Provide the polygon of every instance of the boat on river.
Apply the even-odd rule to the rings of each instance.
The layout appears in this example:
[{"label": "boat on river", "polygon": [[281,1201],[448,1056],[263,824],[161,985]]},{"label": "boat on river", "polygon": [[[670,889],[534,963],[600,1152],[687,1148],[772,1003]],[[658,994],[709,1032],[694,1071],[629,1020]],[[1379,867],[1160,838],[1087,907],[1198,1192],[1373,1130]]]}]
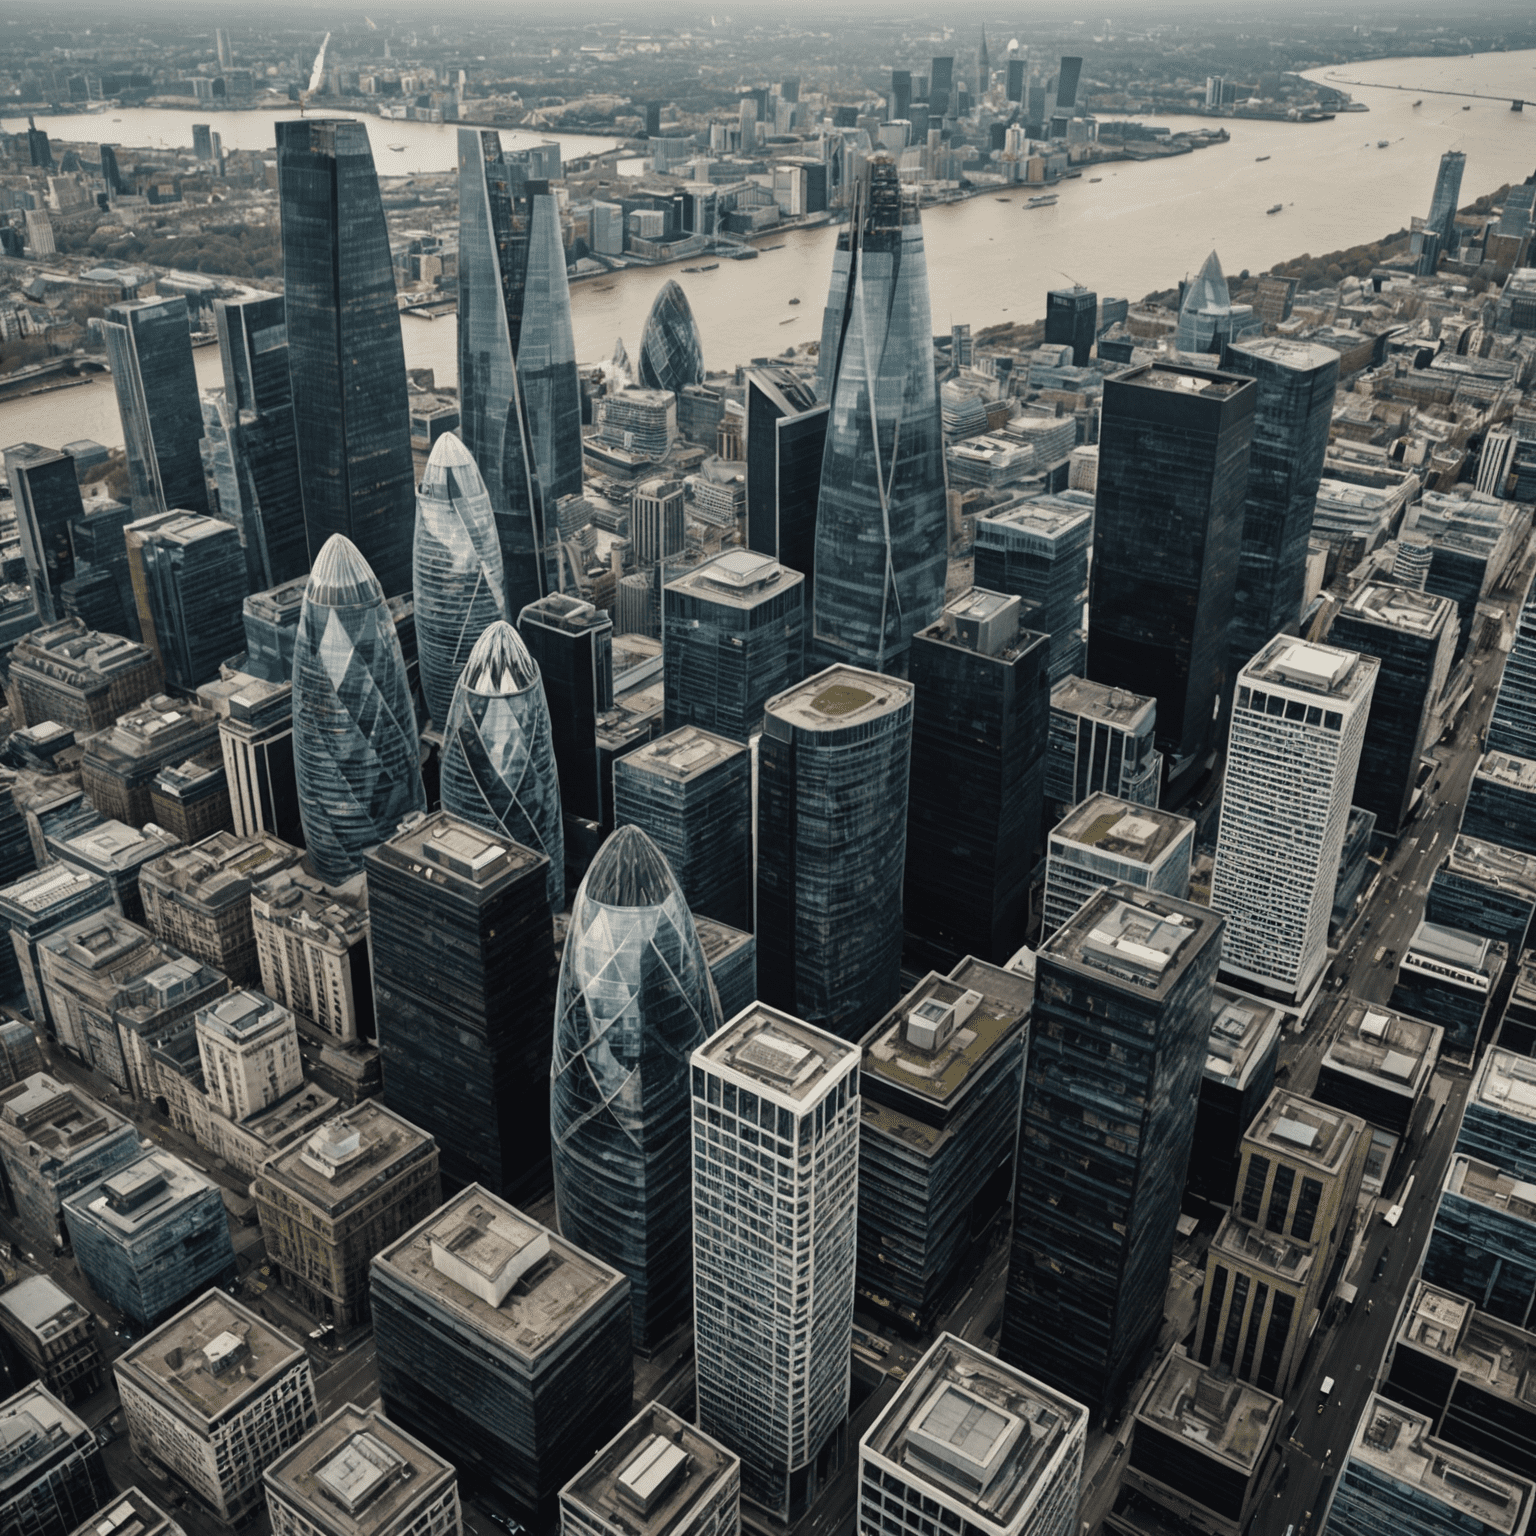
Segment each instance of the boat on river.
[{"label": "boat on river", "polygon": [[1051,206],[1058,202],[1058,194],[1048,193],[1030,197],[1025,204],[1025,209],[1030,209]]},{"label": "boat on river", "polygon": [[1256,158],[1256,163],[1262,163],[1269,160],[1272,157],[1268,155],[1262,155],[1257,157]]},{"label": "boat on river", "polygon": [[1265,210],[1268,215],[1278,214],[1283,208],[1283,204],[1278,203]]}]

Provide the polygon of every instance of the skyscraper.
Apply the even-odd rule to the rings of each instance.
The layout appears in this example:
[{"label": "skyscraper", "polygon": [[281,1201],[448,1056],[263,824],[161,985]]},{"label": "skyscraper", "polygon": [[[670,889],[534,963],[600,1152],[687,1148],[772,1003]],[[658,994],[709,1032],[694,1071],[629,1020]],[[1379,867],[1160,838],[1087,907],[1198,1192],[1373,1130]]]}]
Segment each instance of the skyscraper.
[{"label": "skyscraper", "polygon": [[1488,728],[1486,748],[1524,758],[1536,758],[1536,589],[1532,589],[1520,612],[1511,649],[1506,660],[1493,713]]},{"label": "skyscraper", "polygon": [[692,1061],[694,1308],[698,1422],[701,1428],[742,1457],[742,1495],[783,1521],[797,1520],[815,1495],[818,1461],[844,1430],[849,1404],[857,1223],[860,1053],[858,1048],[759,1002],[694,1051]]},{"label": "skyscraper", "polygon": [[1061,56],[1056,93],[1056,106],[1058,111],[1075,112],[1077,105],[1077,94],[1083,60],[1077,56]]},{"label": "skyscraper", "polygon": [[[1035,1012],[1026,1063],[1012,1240],[999,1355],[1087,1403],[1097,1417],[1113,1416],[1160,1325],[1211,1017],[1211,997],[1221,946],[1222,917],[1206,908],[1121,885],[1099,892],[1038,951]],[[1117,1105],[1111,1117],[1092,1106]]]},{"label": "skyscraper", "polygon": [[938,56],[931,59],[928,96],[931,114],[940,117],[954,117],[954,56]]},{"label": "skyscraper", "polygon": [[28,580],[41,622],[47,624],[66,616],[62,588],[74,575],[76,562],[71,539],[71,522],[84,516],[75,460],[68,454],[24,442],[4,450],[4,458]]},{"label": "skyscraper", "polygon": [[931,354],[932,328],[921,220],[915,204],[904,198],[893,159],[877,153],[856,189],[850,224],[839,236],[822,345],[832,344],[830,413],[817,514],[812,650],[823,666],[835,662],[901,674],[913,634],[937,619],[944,597],[948,527],[941,419]]},{"label": "skyscraper", "polygon": [[1156,743],[1165,755],[1170,785],[1197,769],[1216,734],[1214,719],[1226,687],[1228,638],[1240,555],[1256,385],[1233,375],[1161,363],[1129,370],[1106,381],[1097,484],[1087,672],[1093,681],[1157,698]]},{"label": "skyscraper", "polygon": [[1328,927],[1341,851],[1379,663],[1375,657],[1277,636],[1239,675],[1231,729],[1211,892],[1211,907],[1227,916],[1222,969],[1246,987],[1298,1003],[1306,999],[1326,967]]},{"label": "skyscraper", "polygon": [[746,408],[747,508],[746,543],[751,550],[775,558],[805,577],[804,604],[809,616],[814,596],[815,527],[829,410],[829,395],[823,395],[819,405],[813,388],[787,368],[771,367],[748,370]]},{"label": "skyscraper", "polygon": [[172,510],[207,513],[210,507],[200,448],[203,433],[202,412],[194,366],[186,298],[181,295],[125,302],[106,308],[102,328],[124,433],[133,510],[140,517]]},{"label": "skyscraper", "polygon": [[909,683],[843,666],[817,673],[768,703],[759,749],[756,912],[761,993],[764,1001],[848,1039],[859,1039],[899,996],[903,884],[914,690]]},{"label": "skyscraper", "polygon": [[1315,502],[1327,444],[1339,367],[1338,353],[1323,345],[1267,336],[1229,344],[1222,355],[1225,372],[1252,377],[1256,383],[1252,444],[1230,645],[1231,668],[1241,667],[1277,634],[1296,632],[1305,588],[1305,570]]},{"label": "skyscraper", "polygon": [[692,1157],[688,1060],[721,1026],[720,1008],[686,899],[665,857],[639,827],[622,826],[609,837],[588,870],[573,904],[556,997],[550,1112],[556,1201],[562,1235],[630,1277],[633,1337],[641,1349],[655,1348],[689,1317],[692,1242],[688,1195]]},{"label": "skyscraper", "polygon": [[307,585],[295,647],[293,701],[296,770],[306,847],[317,873],[329,884],[340,884],[362,867],[365,851],[383,841],[410,812],[425,810],[416,726],[398,633],[378,580],[353,542],[334,533],[321,548]]},{"label": "skyscraper", "polygon": [[414,608],[422,688],[431,720],[440,727],[446,723],[458,680],[477,641],[492,621],[509,619],[501,553],[491,501],[479,471],[465,444],[454,434],[446,431],[435,443],[418,490],[414,550]]},{"label": "skyscraper", "polygon": [[1071,288],[1048,290],[1044,340],[1047,345],[1067,345],[1073,348],[1072,362],[1075,367],[1083,367],[1089,360],[1096,334],[1098,294],[1079,285]]},{"label": "skyscraper", "polygon": [[1180,306],[1176,338],[1177,350],[1190,353],[1220,353],[1224,343],[1232,339],[1232,308],[1229,289],[1216,252],[1212,250],[1194,281],[1188,284]]},{"label": "skyscraper", "polygon": [[643,328],[638,356],[638,379],[641,387],[679,393],[684,387],[702,383],[704,378],[702,346],[693,314],[685,293],[676,281],[669,279],[656,295]]},{"label": "skyscraper", "polygon": [[979,102],[986,97],[990,89],[991,78],[989,54],[984,25],[981,30],[977,58],[977,98]]},{"label": "skyscraper", "polygon": [[1448,252],[1453,248],[1455,220],[1466,159],[1465,151],[1451,150],[1444,153],[1441,158],[1426,224],[1438,237],[1440,251]]},{"label": "skyscraper", "polygon": [[522,334],[529,253],[527,208],[519,210],[512,169],[504,159],[498,131],[462,128],[458,132],[459,172],[458,362],[460,391],[460,434],[483,475],[494,512],[512,614],[545,594],[543,509],[545,502],[535,464],[531,422],[518,371],[518,347]]},{"label": "skyscraper", "polygon": [[369,563],[386,595],[397,596],[410,589],[413,472],[404,356],[386,223],[365,125],[340,119],[299,119],[276,123],[285,296],[294,415],[309,551],[317,563],[322,547],[333,534],[346,535]]},{"label": "skyscraper", "polygon": [[909,116],[912,97],[912,77],[911,70],[893,69],[890,97],[890,118],[896,121],[906,120]]},{"label": "skyscraper", "polygon": [[444,727],[440,777],[443,810],[463,820],[548,857],[547,888],[552,913],[564,908],[564,850],[559,777],[554,752],[549,711],[540,671],[515,629],[505,621],[495,621],[480,635],[459,679]]}]

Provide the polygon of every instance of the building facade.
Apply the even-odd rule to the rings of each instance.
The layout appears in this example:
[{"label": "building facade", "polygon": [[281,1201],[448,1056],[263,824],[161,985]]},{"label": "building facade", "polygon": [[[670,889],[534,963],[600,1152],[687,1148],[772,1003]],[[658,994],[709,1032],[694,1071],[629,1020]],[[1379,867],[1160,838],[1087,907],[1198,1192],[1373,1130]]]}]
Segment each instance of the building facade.
[{"label": "building facade", "polygon": [[816,515],[830,406],[826,396],[819,402],[812,384],[784,366],[749,369],[747,377],[746,416],[747,515],[746,543],[749,550],[777,561],[803,576],[803,624],[813,611]]},{"label": "building facade", "polygon": [[1046,760],[1045,799],[1062,815],[1093,793],[1104,792],[1137,805],[1159,806],[1164,757],[1155,747],[1156,699],[1070,675],[1053,685]]}]

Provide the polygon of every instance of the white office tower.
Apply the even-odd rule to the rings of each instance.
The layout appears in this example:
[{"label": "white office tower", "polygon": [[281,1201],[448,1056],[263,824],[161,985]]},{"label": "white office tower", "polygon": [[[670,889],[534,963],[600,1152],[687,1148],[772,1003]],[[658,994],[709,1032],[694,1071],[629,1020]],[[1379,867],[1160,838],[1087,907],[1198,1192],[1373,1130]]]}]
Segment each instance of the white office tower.
[{"label": "white office tower", "polygon": [[927,1536],[934,1531],[963,1531],[981,1536],[1069,1536],[1075,1530],[1088,1415],[1087,1407],[951,1334],[941,1334],[860,1443],[858,1536]]},{"label": "white office tower", "polygon": [[1240,672],[1237,682],[1211,891],[1211,907],[1227,916],[1221,972],[1237,985],[1292,1003],[1305,1000],[1324,970],[1329,918],[1360,753],[1379,664],[1375,658],[1278,635]]},{"label": "white office tower", "polygon": [[742,1495],[786,1523],[799,1519],[815,1495],[818,1457],[846,1432],[855,1276],[859,1123],[859,1047],[774,1009],[754,1003],[692,1054],[694,1298],[698,1425],[742,1459]]}]

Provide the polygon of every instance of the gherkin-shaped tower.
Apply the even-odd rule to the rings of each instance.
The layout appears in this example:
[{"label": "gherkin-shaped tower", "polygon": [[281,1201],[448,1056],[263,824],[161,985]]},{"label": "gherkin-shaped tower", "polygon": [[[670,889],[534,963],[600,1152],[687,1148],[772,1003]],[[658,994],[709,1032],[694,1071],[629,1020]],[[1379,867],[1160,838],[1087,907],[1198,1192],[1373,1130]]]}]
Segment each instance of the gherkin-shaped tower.
[{"label": "gherkin-shaped tower", "polygon": [[501,549],[489,493],[473,458],[459,437],[445,432],[434,445],[418,491],[414,551],[414,603],[422,688],[432,721],[441,727],[446,720],[458,679],[476,643],[489,623],[509,618]]},{"label": "gherkin-shaped tower", "polygon": [[552,1072],[551,1131],[559,1225],[566,1238],[630,1276],[634,1340],[642,1348],[661,1340],[689,1316],[692,1256],[689,1056],[722,1025],[719,1005],[689,908],[664,856],[640,828],[625,825],[612,834],[593,861],[574,901],[557,992]]},{"label": "gherkin-shaped tower", "polygon": [[293,679],[295,765],[304,835],[315,870],[327,884],[340,884],[363,867],[363,853],[391,836],[406,815],[427,808],[420,770],[420,747],[399,638],[378,579],[355,545],[345,535],[333,534],[321,549],[309,577],[295,641]]},{"label": "gherkin-shaped tower", "polygon": [[640,344],[639,377],[642,387],[677,392],[686,386],[702,383],[705,375],[701,342],[691,307],[682,289],[676,281],[668,280],[657,295],[646,320]]},{"label": "gherkin-shaped tower", "polygon": [[553,750],[550,716],[539,669],[513,625],[497,619],[480,636],[459,679],[445,723],[441,765],[441,798],[444,811],[549,856],[549,899],[552,912],[559,913],[564,905],[563,833],[558,771]]}]

